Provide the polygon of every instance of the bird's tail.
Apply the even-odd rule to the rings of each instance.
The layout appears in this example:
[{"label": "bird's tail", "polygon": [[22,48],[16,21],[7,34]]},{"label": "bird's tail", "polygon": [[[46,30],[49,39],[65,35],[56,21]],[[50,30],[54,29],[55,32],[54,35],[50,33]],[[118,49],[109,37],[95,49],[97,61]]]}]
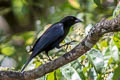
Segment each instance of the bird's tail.
[{"label": "bird's tail", "polygon": [[26,67],[33,58],[30,56],[30,57],[26,63],[24,65],[21,70],[22,73]]}]

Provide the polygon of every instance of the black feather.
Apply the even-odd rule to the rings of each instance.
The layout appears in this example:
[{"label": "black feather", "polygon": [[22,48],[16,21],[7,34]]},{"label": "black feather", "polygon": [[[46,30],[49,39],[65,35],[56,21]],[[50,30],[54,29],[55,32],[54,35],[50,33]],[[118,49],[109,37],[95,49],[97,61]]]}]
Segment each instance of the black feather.
[{"label": "black feather", "polygon": [[[27,65],[28,65],[30,61],[40,53],[43,51],[47,52],[54,48],[56,47],[56,49],[58,45],[59,47],[60,42],[62,42],[68,33],[71,26],[76,23],[80,22],[82,21],[73,16],[68,16],[66,17],[59,22],[58,22],[54,24],[46,30],[43,34],[36,42],[33,47],[31,56],[30,57],[26,63],[23,67],[21,71],[23,71]],[[49,53],[45,53],[47,54]]]}]

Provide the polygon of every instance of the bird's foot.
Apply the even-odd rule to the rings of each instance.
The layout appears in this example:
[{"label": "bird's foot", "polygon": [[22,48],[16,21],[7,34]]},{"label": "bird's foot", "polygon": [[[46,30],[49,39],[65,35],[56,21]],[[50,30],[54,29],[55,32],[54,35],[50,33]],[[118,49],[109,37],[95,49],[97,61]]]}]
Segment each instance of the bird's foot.
[{"label": "bird's foot", "polygon": [[66,49],[67,50],[69,45],[74,42],[78,42],[75,40],[72,41],[65,44],[67,46]]},{"label": "bird's foot", "polygon": [[67,43],[65,43],[65,44],[60,46],[58,45],[57,47],[58,49],[67,45],[67,47],[68,49],[68,45],[69,45],[74,42],[78,42],[75,40],[72,41]]},{"label": "bird's foot", "polygon": [[48,60],[51,61],[52,61],[52,60],[48,54],[47,53]]}]

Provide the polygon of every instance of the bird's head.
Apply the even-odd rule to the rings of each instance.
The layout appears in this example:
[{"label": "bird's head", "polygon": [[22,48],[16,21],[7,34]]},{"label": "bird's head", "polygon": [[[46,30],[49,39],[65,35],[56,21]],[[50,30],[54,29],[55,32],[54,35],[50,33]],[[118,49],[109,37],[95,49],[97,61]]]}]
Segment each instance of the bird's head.
[{"label": "bird's head", "polygon": [[68,16],[64,18],[59,22],[62,22],[64,25],[69,27],[75,24],[75,23],[82,22],[81,20],[73,16]]}]

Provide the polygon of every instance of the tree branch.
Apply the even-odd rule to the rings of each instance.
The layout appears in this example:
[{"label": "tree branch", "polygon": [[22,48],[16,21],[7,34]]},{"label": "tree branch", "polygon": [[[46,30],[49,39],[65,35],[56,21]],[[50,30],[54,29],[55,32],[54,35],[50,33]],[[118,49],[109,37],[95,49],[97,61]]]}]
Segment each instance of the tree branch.
[{"label": "tree branch", "polygon": [[75,60],[80,57],[80,56],[84,54],[93,47],[103,34],[110,32],[116,32],[120,31],[120,13],[117,17],[111,20],[107,20],[103,19],[92,28],[88,34],[82,41],[81,43],[80,43],[73,49],[69,52],[58,58],[52,61],[47,63],[40,66],[36,69],[28,71],[23,72],[25,73],[10,71],[0,71],[0,80],[30,80],[39,78],[45,75],[46,74],[51,72],[57,69],[66,64],[71,62],[71,61]]}]

